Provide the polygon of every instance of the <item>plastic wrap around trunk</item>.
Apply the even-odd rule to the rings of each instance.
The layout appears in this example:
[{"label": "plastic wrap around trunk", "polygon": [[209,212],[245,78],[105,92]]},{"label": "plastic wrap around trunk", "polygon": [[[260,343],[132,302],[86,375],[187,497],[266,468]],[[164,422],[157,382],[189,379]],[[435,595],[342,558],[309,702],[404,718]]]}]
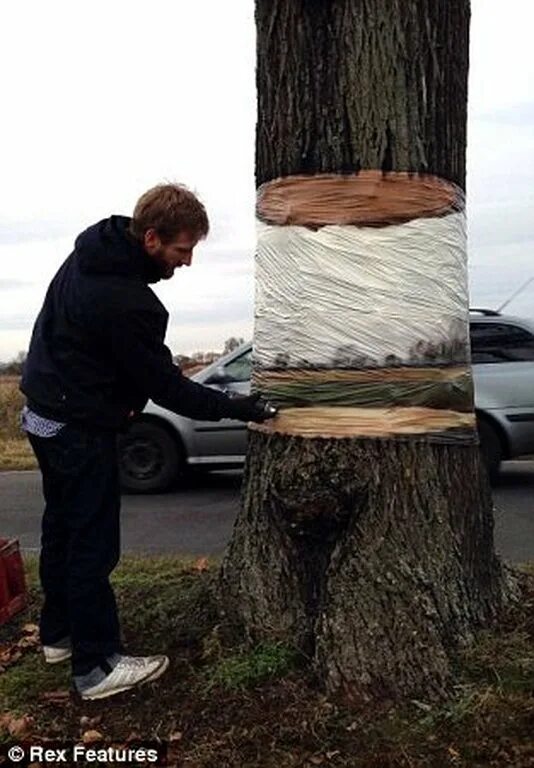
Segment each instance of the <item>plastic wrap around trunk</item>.
[{"label": "plastic wrap around trunk", "polygon": [[[367,195],[356,201],[342,181],[344,198],[338,212],[335,207],[335,188],[317,216],[319,196],[315,187],[315,208],[311,212],[293,190],[284,198],[280,187],[264,207],[270,214],[258,223],[253,384],[283,409],[306,408],[331,408],[331,418],[336,419],[336,408],[419,408],[471,414],[473,407],[473,390],[469,364],[468,299],[465,214],[462,191],[444,182],[438,191],[451,190],[450,199],[433,210],[429,194],[419,216],[403,222],[402,207],[411,215],[418,210],[415,194],[407,201],[397,201],[393,224],[388,224],[385,208],[396,199],[392,183],[386,190],[390,197],[385,204],[379,181],[373,197],[381,200],[380,216],[366,180]],[[354,220],[359,223],[321,224],[321,218],[331,222],[337,217],[342,221]],[[406,194],[410,181],[406,174],[398,188]],[[265,223],[265,219],[284,222],[305,221],[308,215],[311,223]],[[264,201],[268,197],[262,188],[258,194]]]}]

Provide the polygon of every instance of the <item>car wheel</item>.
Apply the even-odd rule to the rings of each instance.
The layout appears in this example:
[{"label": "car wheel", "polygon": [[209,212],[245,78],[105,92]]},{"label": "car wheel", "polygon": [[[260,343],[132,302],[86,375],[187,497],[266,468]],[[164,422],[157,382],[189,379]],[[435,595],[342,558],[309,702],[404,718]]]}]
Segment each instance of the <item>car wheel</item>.
[{"label": "car wheel", "polygon": [[496,430],[486,420],[478,419],[478,429],[480,440],[480,448],[482,459],[487,469],[491,481],[495,481],[498,477],[500,465],[502,460],[503,452],[500,438]]},{"label": "car wheel", "polygon": [[125,491],[133,493],[150,493],[167,491],[185,472],[186,464],[184,454],[177,443],[165,429],[157,424],[146,422],[139,422],[131,425],[126,433],[120,436],[118,441],[119,465],[121,487]]}]

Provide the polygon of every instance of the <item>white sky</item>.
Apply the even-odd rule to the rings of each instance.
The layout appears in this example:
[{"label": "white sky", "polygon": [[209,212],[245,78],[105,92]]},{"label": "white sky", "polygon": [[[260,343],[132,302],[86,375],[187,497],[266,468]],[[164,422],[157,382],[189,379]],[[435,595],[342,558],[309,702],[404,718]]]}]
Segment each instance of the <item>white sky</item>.
[{"label": "white sky", "polygon": [[[167,340],[174,353],[219,348],[232,335],[248,337],[252,333],[255,235],[254,214],[255,33],[253,0],[152,0],[70,0],[21,0],[0,5],[3,112],[0,140],[0,361],[10,359],[28,346],[32,326],[51,276],[70,252],[77,232],[111,213],[130,214],[139,194],[162,180],[179,180],[191,186],[207,205],[212,227],[209,239],[196,250],[194,265],[154,288],[172,314]],[[468,159],[468,207],[470,235],[471,304],[497,306],[534,272],[534,58],[531,53],[534,6],[530,0],[472,0],[470,111]],[[534,317],[534,282],[507,310]]]}]

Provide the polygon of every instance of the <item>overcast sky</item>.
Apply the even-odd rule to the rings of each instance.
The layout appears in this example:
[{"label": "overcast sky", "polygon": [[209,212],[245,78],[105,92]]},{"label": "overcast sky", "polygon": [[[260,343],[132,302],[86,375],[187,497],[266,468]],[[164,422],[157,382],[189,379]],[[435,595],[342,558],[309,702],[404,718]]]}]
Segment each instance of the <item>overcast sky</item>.
[{"label": "overcast sky", "polygon": [[[167,340],[174,353],[219,348],[232,334],[247,337],[252,333],[253,303],[254,206],[255,38],[252,0],[90,0],[32,0],[0,5],[3,110],[0,147],[0,361],[10,359],[26,347],[49,280],[69,253],[78,231],[111,213],[131,214],[135,201],[145,189],[167,179],[181,181],[192,187],[206,203],[212,224],[209,239],[196,250],[194,268],[179,271],[174,279],[154,288],[172,314]],[[496,307],[534,272],[534,58],[532,54],[533,0],[472,0],[468,184],[469,250],[472,304]],[[507,310],[534,318],[534,283]]]}]

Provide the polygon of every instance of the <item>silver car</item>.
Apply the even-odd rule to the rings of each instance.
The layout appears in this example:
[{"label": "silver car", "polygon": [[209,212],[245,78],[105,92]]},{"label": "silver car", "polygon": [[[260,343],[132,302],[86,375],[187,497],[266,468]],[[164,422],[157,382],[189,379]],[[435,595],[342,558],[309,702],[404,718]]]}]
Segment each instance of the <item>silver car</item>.
[{"label": "silver car", "polygon": [[491,477],[495,479],[502,461],[534,452],[534,321],[500,314],[491,310],[472,311],[470,322],[471,350],[475,391],[475,402],[482,453]]},{"label": "silver car", "polygon": [[[475,402],[483,457],[492,478],[496,477],[501,461],[534,452],[534,322],[499,314],[491,310],[472,310],[470,319],[472,358],[475,389]],[[166,491],[193,469],[207,470],[237,468],[243,465],[246,452],[247,430],[242,422],[226,419],[217,422],[199,421],[180,416],[149,402],[144,411],[119,440],[119,455],[122,487],[125,491],[142,493]],[[246,343],[194,375],[192,379],[205,385],[241,394],[250,393],[252,345]]]}]

